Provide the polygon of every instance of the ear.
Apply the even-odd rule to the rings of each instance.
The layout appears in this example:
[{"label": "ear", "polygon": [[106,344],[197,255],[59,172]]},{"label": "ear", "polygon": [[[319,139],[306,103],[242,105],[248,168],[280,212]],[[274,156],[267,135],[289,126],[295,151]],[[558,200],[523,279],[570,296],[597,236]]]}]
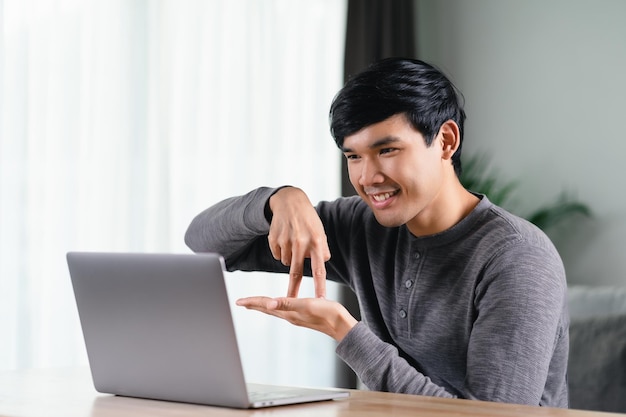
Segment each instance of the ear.
[{"label": "ear", "polygon": [[458,148],[460,144],[460,130],[457,124],[452,120],[448,120],[442,124],[439,131],[438,136],[442,149],[442,158],[446,160],[450,160]]}]

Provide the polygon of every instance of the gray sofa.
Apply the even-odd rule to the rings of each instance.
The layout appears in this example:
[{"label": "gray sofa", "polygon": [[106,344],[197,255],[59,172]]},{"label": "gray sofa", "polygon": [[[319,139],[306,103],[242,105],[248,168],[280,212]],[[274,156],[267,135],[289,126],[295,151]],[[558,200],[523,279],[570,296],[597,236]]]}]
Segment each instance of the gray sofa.
[{"label": "gray sofa", "polygon": [[569,286],[570,330],[570,353],[568,374],[571,408],[617,412],[626,412],[626,288],[617,287]]}]

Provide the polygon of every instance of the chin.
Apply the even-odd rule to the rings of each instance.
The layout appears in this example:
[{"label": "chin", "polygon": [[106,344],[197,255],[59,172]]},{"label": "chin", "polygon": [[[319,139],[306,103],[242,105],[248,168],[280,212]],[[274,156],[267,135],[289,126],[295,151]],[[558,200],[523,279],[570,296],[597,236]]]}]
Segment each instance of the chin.
[{"label": "chin", "polygon": [[384,216],[380,216],[375,213],[377,212],[374,212],[375,217],[379,224],[385,227],[392,228],[398,227],[403,225],[407,222],[406,221],[399,219],[395,219]]}]

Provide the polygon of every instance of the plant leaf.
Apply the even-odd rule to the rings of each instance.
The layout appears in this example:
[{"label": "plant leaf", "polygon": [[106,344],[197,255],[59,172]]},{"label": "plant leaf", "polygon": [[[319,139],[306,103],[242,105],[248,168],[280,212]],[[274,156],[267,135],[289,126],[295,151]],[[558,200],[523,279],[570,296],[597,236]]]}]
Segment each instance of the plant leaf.
[{"label": "plant leaf", "polygon": [[591,217],[591,209],[586,205],[574,200],[564,194],[562,194],[558,201],[548,206],[538,209],[526,217],[528,220],[536,225],[543,230],[549,229],[550,228],[564,220],[575,215],[581,215],[587,217]]},{"label": "plant leaf", "polygon": [[[466,189],[486,195],[492,203],[505,208],[519,215],[514,208],[506,207],[511,203],[515,190],[519,185],[519,181],[503,181],[499,173],[490,167],[489,157],[484,153],[467,156],[463,158],[463,169],[460,177],[460,181]],[[575,215],[591,216],[591,211],[588,206],[563,192],[555,202],[537,209],[524,217],[543,230],[548,229],[561,222]]]}]

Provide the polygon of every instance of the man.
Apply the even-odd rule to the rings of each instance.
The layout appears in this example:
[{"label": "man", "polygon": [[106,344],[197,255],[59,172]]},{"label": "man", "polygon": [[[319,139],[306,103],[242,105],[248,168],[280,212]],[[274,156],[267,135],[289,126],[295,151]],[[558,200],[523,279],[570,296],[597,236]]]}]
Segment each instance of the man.
[{"label": "man", "polygon": [[[192,250],[222,253],[228,269],[290,272],[287,297],[273,298],[258,296],[238,300],[237,304],[285,319],[294,324],[323,332],[338,341],[336,352],[355,372],[363,383],[372,390],[561,407],[568,407],[566,376],[568,349],[568,319],[565,275],[562,261],[549,239],[536,227],[492,204],[487,197],[467,191],[458,180],[465,114],[454,86],[439,70],[419,60],[389,59],[378,62],[348,81],[332,103],[330,114],[331,133],[347,159],[349,177],[358,195],[312,205],[304,191],[293,187],[262,188],[217,204],[195,217],[187,232],[186,241]],[[362,318],[359,323],[341,304],[325,299],[325,279],[347,284],[357,295]],[[316,298],[296,298],[302,275],[314,276]]]}]

